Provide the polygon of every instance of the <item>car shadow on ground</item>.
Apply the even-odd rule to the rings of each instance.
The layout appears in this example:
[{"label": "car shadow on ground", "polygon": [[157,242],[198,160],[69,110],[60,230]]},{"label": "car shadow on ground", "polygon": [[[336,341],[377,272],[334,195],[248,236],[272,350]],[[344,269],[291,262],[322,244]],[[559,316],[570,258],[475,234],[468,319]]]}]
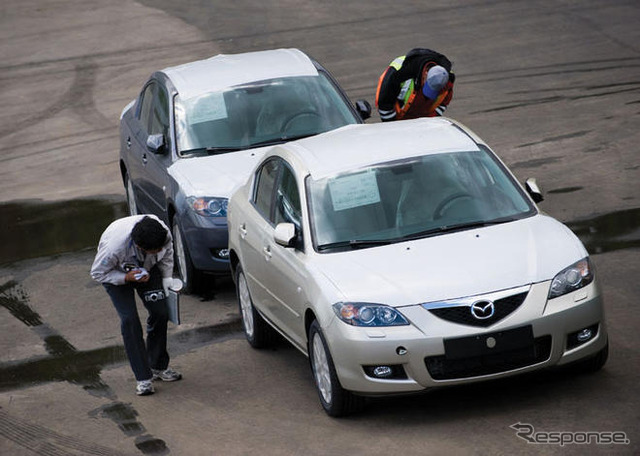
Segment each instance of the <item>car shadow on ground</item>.
[{"label": "car shadow on ground", "polygon": [[[481,383],[470,384],[432,389],[415,395],[369,398],[364,413],[369,417],[395,422],[402,417],[403,422],[414,420],[419,424],[450,422],[472,419],[480,419],[484,416],[505,414],[510,416],[516,409],[521,411],[523,420],[530,415],[532,410],[553,408],[558,405],[559,398],[570,398],[578,396],[591,396],[593,401],[597,402],[615,391],[616,375],[605,366],[601,371],[593,373],[580,373],[569,367],[558,367],[503,379],[493,380]],[[596,398],[593,391],[598,391],[597,395],[604,397]],[[574,413],[566,409],[564,413]],[[611,400],[618,400],[612,396]]]}]

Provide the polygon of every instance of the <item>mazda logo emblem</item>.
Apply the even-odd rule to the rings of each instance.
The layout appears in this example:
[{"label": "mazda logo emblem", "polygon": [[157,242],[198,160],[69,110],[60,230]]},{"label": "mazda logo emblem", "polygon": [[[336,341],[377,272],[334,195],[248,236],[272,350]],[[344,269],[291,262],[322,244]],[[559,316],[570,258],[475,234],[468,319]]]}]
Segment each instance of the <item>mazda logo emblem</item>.
[{"label": "mazda logo emblem", "polygon": [[490,318],[494,315],[495,310],[495,306],[493,302],[485,300],[474,302],[471,306],[471,313],[476,319],[480,320],[484,320]]}]

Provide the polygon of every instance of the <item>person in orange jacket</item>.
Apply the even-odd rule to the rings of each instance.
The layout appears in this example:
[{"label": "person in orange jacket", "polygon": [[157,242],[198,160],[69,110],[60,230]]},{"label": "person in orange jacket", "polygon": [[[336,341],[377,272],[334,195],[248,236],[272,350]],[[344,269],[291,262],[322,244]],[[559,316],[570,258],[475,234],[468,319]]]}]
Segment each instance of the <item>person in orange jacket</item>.
[{"label": "person in orange jacket", "polygon": [[387,121],[425,117],[439,116],[443,114],[452,98],[455,76],[452,70],[452,64],[446,56],[430,49],[420,48],[415,48],[408,53],[393,60],[379,78],[376,94],[376,104],[382,122]]}]

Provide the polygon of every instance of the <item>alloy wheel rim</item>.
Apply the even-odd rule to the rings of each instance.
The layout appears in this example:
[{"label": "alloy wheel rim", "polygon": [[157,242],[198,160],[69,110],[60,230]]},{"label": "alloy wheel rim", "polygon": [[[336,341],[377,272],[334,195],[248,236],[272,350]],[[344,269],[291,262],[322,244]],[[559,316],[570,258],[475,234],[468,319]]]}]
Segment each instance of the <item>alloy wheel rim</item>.
[{"label": "alloy wheel rim", "polygon": [[176,255],[178,262],[178,269],[180,273],[182,279],[185,283],[189,283],[188,282],[186,263],[186,257],[184,248],[182,240],[180,231],[176,223],[173,231],[174,243],[174,247]]},{"label": "alloy wheel rim", "polygon": [[138,215],[137,207],[135,202],[135,198],[131,181],[130,179],[127,179],[127,200],[129,212],[130,215]]},{"label": "alloy wheel rim", "polygon": [[240,274],[238,279],[240,304],[244,329],[247,336],[252,337],[254,332],[254,324],[253,319],[252,306],[248,289],[244,275]]},{"label": "alloy wheel rim", "polygon": [[331,404],[331,398],[332,388],[328,360],[324,345],[318,333],[315,333],[312,341],[313,355],[313,364],[317,387],[326,403]]}]

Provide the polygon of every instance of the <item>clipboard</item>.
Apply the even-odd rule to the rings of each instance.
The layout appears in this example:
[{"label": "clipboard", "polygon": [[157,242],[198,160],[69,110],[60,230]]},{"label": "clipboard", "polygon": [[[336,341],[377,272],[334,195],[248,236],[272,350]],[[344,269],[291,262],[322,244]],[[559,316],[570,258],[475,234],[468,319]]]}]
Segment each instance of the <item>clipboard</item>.
[{"label": "clipboard", "polygon": [[168,311],[168,316],[169,320],[176,325],[180,325],[181,322],[180,317],[180,297],[179,293],[169,288],[167,295],[166,303]]},{"label": "clipboard", "polygon": [[168,313],[168,319],[176,325],[180,325],[181,321],[180,316],[180,292],[183,287],[183,282],[179,279],[173,277],[172,283],[167,292],[167,297],[166,302]]}]

